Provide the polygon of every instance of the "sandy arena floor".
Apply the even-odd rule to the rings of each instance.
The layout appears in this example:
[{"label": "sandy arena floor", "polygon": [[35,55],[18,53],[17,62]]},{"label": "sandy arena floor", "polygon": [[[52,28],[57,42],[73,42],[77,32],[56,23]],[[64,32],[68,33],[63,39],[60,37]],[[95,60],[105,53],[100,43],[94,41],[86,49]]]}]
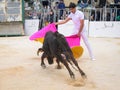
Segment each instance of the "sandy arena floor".
[{"label": "sandy arena floor", "polygon": [[110,38],[89,38],[89,40],[93,49],[96,59],[96,61],[90,61],[88,53],[86,47],[85,47],[83,42],[81,42],[82,45],[84,49],[84,52],[82,56],[77,60],[80,66],[86,74],[88,79],[84,80],[80,76],[79,72],[72,69],[74,73],[76,76],[76,80],[72,80],[69,76],[68,72],[64,66],[61,70],[59,70],[55,69],[56,64],[50,65],[47,64],[47,68],[45,69],[41,68],[40,63],[40,56],[37,56],[36,53],[37,49],[42,46],[39,42],[31,41],[30,41],[28,36],[23,36],[25,37],[0,37],[0,90],[120,90],[120,43],[120,39]]}]

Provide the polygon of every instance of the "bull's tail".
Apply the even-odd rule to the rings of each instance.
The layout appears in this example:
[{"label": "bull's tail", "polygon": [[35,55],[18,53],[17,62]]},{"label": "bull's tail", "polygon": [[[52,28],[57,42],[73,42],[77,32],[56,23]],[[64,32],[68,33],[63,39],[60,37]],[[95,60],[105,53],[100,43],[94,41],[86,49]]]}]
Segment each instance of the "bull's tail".
[{"label": "bull's tail", "polygon": [[44,51],[43,48],[39,48],[37,52],[38,57],[39,55],[39,53]]}]

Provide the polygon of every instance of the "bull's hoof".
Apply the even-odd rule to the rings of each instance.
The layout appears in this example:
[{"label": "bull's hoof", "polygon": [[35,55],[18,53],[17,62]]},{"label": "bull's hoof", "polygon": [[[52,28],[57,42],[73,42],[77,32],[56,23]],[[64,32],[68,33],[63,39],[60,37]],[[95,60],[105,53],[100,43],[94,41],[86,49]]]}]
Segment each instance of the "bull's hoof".
[{"label": "bull's hoof", "polygon": [[87,77],[84,73],[82,76],[83,79],[87,79]]},{"label": "bull's hoof", "polygon": [[72,79],[75,79],[75,76],[71,76]]},{"label": "bull's hoof", "polygon": [[61,69],[63,68],[59,65],[58,64],[57,69]]},{"label": "bull's hoof", "polygon": [[61,65],[57,65],[56,64],[55,69],[62,69],[62,66]]},{"label": "bull's hoof", "polygon": [[75,79],[75,75],[73,74],[70,75],[72,79]]},{"label": "bull's hoof", "polygon": [[44,70],[46,67],[46,65],[42,64],[41,66]]}]

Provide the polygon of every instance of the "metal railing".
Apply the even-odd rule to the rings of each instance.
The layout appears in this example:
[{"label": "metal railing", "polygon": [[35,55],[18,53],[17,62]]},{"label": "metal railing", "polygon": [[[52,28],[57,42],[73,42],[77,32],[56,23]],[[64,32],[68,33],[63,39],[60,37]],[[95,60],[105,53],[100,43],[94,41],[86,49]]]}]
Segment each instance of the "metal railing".
[{"label": "metal railing", "polygon": [[118,18],[120,15],[120,8],[107,8],[103,7],[105,8],[97,8],[85,9],[81,10],[84,12],[86,19],[90,20],[91,21],[119,21],[119,18]]},{"label": "metal railing", "polygon": [[[92,8],[78,9],[82,11],[83,11],[84,15],[85,15],[85,19],[89,20],[90,21],[118,21],[120,20],[119,16],[120,18],[120,8],[107,8],[103,7],[105,8]],[[61,11],[60,9],[56,9],[46,8],[47,9],[42,9],[41,12],[34,14],[36,12],[32,11],[33,16],[30,17],[30,19],[37,19],[35,18],[39,19],[40,23],[39,24],[39,28],[41,28],[47,24],[49,23],[56,22],[61,19],[62,20],[66,18],[69,14],[70,12],[68,8],[62,10],[62,16],[60,16]],[[51,15],[51,10],[53,10],[52,13]]]},{"label": "metal railing", "polygon": [[[80,10],[84,13],[85,17],[85,19],[89,20],[90,21],[119,21],[118,17],[120,16],[120,8],[107,8],[103,7],[105,8],[92,8],[78,9]],[[69,8],[65,9],[63,14],[62,19],[65,19],[66,17],[69,13],[69,9],[67,9]],[[58,10],[58,14],[59,16],[59,11],[61,10]]]}]

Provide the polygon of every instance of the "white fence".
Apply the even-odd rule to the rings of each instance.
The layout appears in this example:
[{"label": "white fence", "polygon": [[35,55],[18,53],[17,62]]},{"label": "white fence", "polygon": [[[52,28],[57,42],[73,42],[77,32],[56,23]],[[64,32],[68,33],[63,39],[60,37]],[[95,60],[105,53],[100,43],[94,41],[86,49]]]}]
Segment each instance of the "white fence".
[{"label": "white fence", "polygon": [[[86,28],[87,26],[88,36],[91,37],[109,37],[116,38],[120,38],[120,22],[116,21],[108,21],[110,22],[104,21],[98,21],[100,22],[96,21],[92,22],[87,20],[85,20]],[[66,36],[67,36],[71,35],[73,27],[73,25],[72,21],[63,25],[59,25],[58,27],[58,31]]]},{"label": "white fence", "polygon": [[25,20],[25,35],[29,35],[28,36],[33,34],[33,33],[37,32],[39,28],[38,29],[39,25],[39,19],[35,19],[31,20]]},{"label": "white fence", "polygon": [[95,21],[93,22],[89,22],[89,36],[92,37],[111,37],[120,38],[120,22],[116,21],[108,21],[110,22],[104,21]]},{"label": "white fence", "polygon": [[[92,22],[87,20],[85,20],[85,24],[88,32],[88,36],[91,37],[107,37],[120,38],[120,22],[118,21],[108,21],[110,22],[104,21],[96,21]],[[25,35],[31,35],[36,32],[37,32],[39,28],[38,29],[39,25],[39,21],[38,19],[36,20],[26,20],[25,23]],[[72,21],[71,21],[67,23],[62,25],[58,25],[58,31],[63,34],[63,35],[68,36],[72,34],[72,31],[74,26]]]}]

